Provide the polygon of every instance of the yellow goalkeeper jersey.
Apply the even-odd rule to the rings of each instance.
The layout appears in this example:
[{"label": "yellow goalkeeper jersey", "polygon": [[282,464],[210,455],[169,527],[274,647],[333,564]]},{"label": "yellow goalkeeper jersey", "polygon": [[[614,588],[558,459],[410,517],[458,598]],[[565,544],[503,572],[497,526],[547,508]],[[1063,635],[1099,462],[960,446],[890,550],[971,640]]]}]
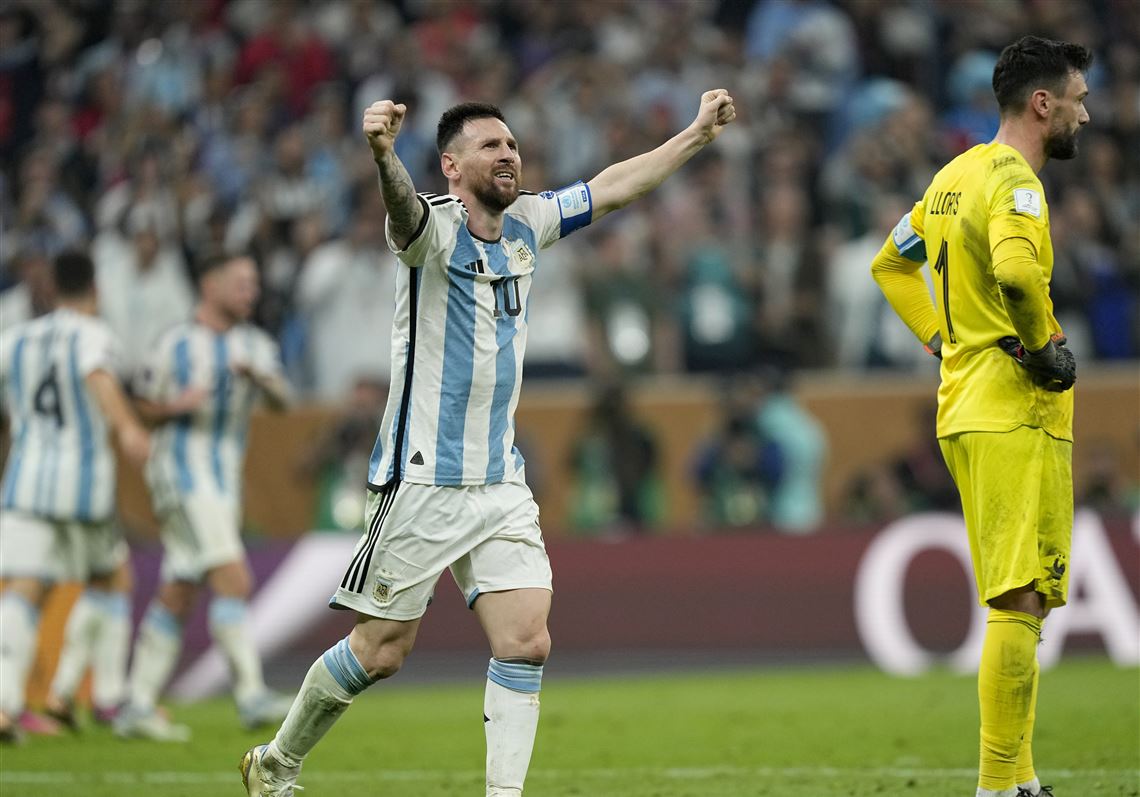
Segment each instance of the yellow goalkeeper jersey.
[{"label": "yellow goalkeeper jersey", "polygon": [[[1031,243],[1047,287],[1053,270],[1053,251],[1049,234],[1049,213],[1040,181],[1019,151],[1005,144],[992,143],[975,146],[949,163],[935,176],[925,194],[891,234],[875,264],[876,276],[895,309],[922,340],[930,340],[935,322],[943,340],[937,428],[939,437],[970,431],[1006,432],[1022,425],[1041,428],[1054,437],[1072,441],[1073,391],[1054,393],[1036,385],[1025,371],[995,344],[998,339],[1017,334],[1005,308],[994,273],[992,253],[1001,240],[1020,237]],[[918,277],[923,260],[929,262],[935,295],[932,309],[924,284],[921,295],[903,282],[892,285],[889,277]],[[1049,296],[1044,296],[1049,334],[1061,333]]]}]

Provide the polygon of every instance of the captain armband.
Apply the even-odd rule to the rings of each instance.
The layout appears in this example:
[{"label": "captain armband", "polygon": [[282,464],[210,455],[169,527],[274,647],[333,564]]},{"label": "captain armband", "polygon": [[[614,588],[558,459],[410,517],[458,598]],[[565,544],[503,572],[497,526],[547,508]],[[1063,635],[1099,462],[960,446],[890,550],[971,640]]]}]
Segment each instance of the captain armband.
[{"label": "captain armband", "polygon": [[924,240],[913,230],[911,222],[911,212],[907,211],[892,231],[892,239],[900,255],[912,261],[922,263],[927,258]]}]

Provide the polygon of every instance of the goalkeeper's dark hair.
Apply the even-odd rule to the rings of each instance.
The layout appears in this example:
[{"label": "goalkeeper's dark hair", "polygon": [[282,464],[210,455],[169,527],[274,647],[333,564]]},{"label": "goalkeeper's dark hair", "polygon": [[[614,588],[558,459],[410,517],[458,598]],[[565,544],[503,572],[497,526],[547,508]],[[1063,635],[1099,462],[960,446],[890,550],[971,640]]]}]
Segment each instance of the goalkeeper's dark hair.
[{"label": "goalkeeper's dark hair", "polygon": [[505,123],[505,119],[500,109],[493,104],[481,102],[466,102],[451,107],[441,116],[437,129],[437,148],[441,156],[455,137],[459,135],[467,121],[482,118],[495,118]]},{"label": "goalkeeper's dark hair", "polygon": [[1002,114],[1015,113],[1021,110],[1031,93],[1042,88],[1058,95],[1062,94],[1072,71],[1087,72],[1093,60],[1093,53],[1089,48],[1078,44],[1047,39],[1035,36],[1025,36],[1004,48],[995,64],[992,81],[994,93]]},{"label": "goalkeeper's dark hair", "polygon": [[92,292],[95,287],[95,269],[93,261],[86,253],[76,250],[67,250],[54,257],[52,273],[57,293],[60,297],[69,298],[81,297]]}]

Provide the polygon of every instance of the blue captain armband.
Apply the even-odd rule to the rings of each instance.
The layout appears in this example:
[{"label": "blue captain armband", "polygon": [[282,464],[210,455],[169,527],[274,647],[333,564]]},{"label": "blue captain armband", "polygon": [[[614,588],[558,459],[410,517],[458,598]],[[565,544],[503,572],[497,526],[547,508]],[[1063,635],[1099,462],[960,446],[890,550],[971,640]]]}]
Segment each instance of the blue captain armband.
[{"label": "blue captain armband", "polygon": [[910,260],[921,263],[927,259],[924,240],[913,230],[911,223],[911,212],[907,211],[892,231],[892,238],[896,247],[901,255]]},{"label": "blue captain armband", "polygon": [[571,185],[553,192],[546,192],[542,196],[552,196],[557,203],[560,215],[560,237],[565,237],[574,231],[590,224],[592,217],[592,199],[589,187],[584,182],[580,181]]}]

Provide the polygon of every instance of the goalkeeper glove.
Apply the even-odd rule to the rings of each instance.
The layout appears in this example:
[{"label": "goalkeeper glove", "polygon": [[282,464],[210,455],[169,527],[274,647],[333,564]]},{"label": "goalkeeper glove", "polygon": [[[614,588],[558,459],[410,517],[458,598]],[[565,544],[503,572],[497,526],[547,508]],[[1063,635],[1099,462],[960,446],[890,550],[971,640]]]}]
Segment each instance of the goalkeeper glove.
[{"label": "goalkeeper glove", "polygon": [[1066,347],[1066,338],[1059,334],[1052,337],[1043,348],[1035,352],[1028,351],[1016,337],[1009,336],[1001,338],[997,343],[1000,348],[1012,357],[1029,373],[1036,384],[1053,392],[1062,392],[1072,388],[1076,380],[1076,366],[1074,354]]},{"label": "goalkeeper glove", "polygon": [[928,343],[923,346],[926,352],[940,360],[942,360],[942,355],[941,351],[942,345],[942,340],[940,331],[934,334],[934,335]]}]

